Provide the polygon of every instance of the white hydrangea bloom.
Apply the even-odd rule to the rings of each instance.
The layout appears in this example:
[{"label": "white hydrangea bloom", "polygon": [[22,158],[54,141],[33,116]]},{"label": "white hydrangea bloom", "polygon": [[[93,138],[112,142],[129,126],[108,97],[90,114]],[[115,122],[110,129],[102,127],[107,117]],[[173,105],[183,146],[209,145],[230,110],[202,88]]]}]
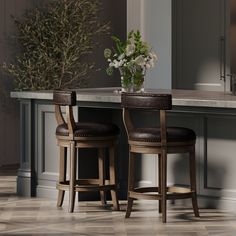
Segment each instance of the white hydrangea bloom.
[{"label": "white hydrangea bloom", "polygon": [[139,56],[134,59],[136,60],[134,60],[136,64],[143,67],[145,64],[145,58],[141,55],[139,55]]},{"label": "white hydrangea bloom", "polygon": [[152,67],[152,69],[155,65],[155,60],[153,58],[150,62],[150,63]]},{"label": "white hydrangea bloom", "polygon": [[113,61],[113,65],[115,68],[119,68],[119,62],[116,60]]},{"label": "white hydrangea bloom", "polygon": [[157,60],[157,56],[154,52],[150,52],[149,54],[150,58],[154,60],[155,62]]},{"label": "white hydrangea bloom", "polygon": [[111,61],[109,64],[109,67],[113,67],[114,65],[113,61],[112,63]]},{"label": "white hydrangea bloom", "polygon": [[135,51],[135,45],[133,44],[128,44],[126,47],[125,54],[128,56],[132,55]]},{"label": "white hydrangea bloom", "polygon": [[118,60],[121,60],[125,58],[125,54],[123,52],[118,58]]}]

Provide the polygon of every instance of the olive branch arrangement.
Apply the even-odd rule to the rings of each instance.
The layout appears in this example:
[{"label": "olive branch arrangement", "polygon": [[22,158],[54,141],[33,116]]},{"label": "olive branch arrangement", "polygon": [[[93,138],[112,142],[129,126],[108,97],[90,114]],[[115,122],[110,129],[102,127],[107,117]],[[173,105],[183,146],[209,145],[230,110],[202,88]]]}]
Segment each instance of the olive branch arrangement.
[{"label": "olive branch arrangement", "polygon": [[5,63],[1,66],[7,74],[14,76],[15,88],[18,90],[41,90],[69,88],[76,88],[84,86],[86,79],[95,68],[95,63],[90,55],[93,53],[94,48],[98,46],[99,37],[109,34],[110,28],[109,23],[101,22],[100,14],[101,4],[99,0],[58,0],[50,1],[45,5],[28,10],[20,19],[13,18],[17,29],[16,35],[14,36],[20,48],[18,55],[15,56],[13,62],[9,64]]}]

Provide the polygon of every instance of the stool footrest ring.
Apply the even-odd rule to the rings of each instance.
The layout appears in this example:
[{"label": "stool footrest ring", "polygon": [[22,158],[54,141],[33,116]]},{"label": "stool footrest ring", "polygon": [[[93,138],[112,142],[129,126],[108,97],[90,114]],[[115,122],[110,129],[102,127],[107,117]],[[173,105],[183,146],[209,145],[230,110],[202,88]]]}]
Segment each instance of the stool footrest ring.
[{"label": "stool footrest ring", "polygon": [[[113,190],[117,190],[117,185],[113,184],[112,183],[111,185],[109,180],[106,180],[104,185],[99,185],[99,180],[97,179],[78,179],[80,180],[76,180],[75,189],[76,192],[80,192],[95,191],[104,191]],[[69,181],[64,181],[57,183],[57,189],[67,191],[69,190]]]},{"label": "stool footrest ring", "polygon": [[[139,187],[141,188],[136,188],[132,190],[128,191],[129,197],[135,199],[155,200],[161,200],[161,193],[159,193],[159,188],[157,187]],[[192,198],[196,192],[191,190],[190,188],[178,187],[174,186],[172,187],[167,187],[166,190],[166,199],[168,200],[179,199]]]}]

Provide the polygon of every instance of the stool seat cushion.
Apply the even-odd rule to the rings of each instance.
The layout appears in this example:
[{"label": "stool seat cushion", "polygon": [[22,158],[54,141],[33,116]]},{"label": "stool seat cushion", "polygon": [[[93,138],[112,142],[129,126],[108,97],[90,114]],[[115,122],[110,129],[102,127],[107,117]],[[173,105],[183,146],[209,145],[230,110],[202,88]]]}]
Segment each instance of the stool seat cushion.
[{"label": "stool seat cushion", "polygon": [[[129,139],[134,141],[149,142],[159,142],[161,141],[160,134],[160,128],[152,128],[148,127],[150,128],[137,128],[129,132]],[[193,141],[196,139],[196,135],[194,131],[190,129],[186,128],[178,127],[167,127],[167,142],[178,142]]]},{"label": "stool seat cushion", "polygon": [[[119,128],[115,124],[103,123],[92,123],[78,122],[80,123],[76,123],[74,134],[75,137],[91,137],[110,136],[114,136],[119,134]],[[69,132],[67,124],[62,124],[56,127],[56,135],[63,136],[69,136]]]}]

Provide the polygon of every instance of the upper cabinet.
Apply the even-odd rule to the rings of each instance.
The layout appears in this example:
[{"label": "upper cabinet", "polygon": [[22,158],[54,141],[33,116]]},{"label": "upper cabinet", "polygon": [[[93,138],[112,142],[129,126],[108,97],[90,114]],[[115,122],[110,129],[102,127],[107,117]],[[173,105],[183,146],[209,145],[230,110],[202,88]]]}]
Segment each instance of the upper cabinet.
[{"label": "upper cabinet", "polygon": [[234,95],[235,93],[236,95],[236,0],[230,0],[230,19],[229,36],[230,62],[230,69],[231,85],[231,89]]},{"label": "upper cabinet", "polygon": [[227,11],[228,7],[228,2],[225,0],[173,0],[172,5],[173,13],[172,17],[173,41],[173,51],[172,60],[173,66],[172,87],[180,89],[190,89],[218,91],[228,90],[227,75],[229,74],[228,45],[227,30],[228,32],[228,15]]},{"label": "upper cabinet", "polygon": [[236,0],[127,0],[127,29],[140,29],[144,38],[152,45],[158,54],[159,60],[156,67],[147,76],[147,82],[146,87],[161,88],[192,89],[218,91],[230,91],[230,80],[228,75],[230,74],[229,42],[230,8],[230,1],[236,2]]}]

